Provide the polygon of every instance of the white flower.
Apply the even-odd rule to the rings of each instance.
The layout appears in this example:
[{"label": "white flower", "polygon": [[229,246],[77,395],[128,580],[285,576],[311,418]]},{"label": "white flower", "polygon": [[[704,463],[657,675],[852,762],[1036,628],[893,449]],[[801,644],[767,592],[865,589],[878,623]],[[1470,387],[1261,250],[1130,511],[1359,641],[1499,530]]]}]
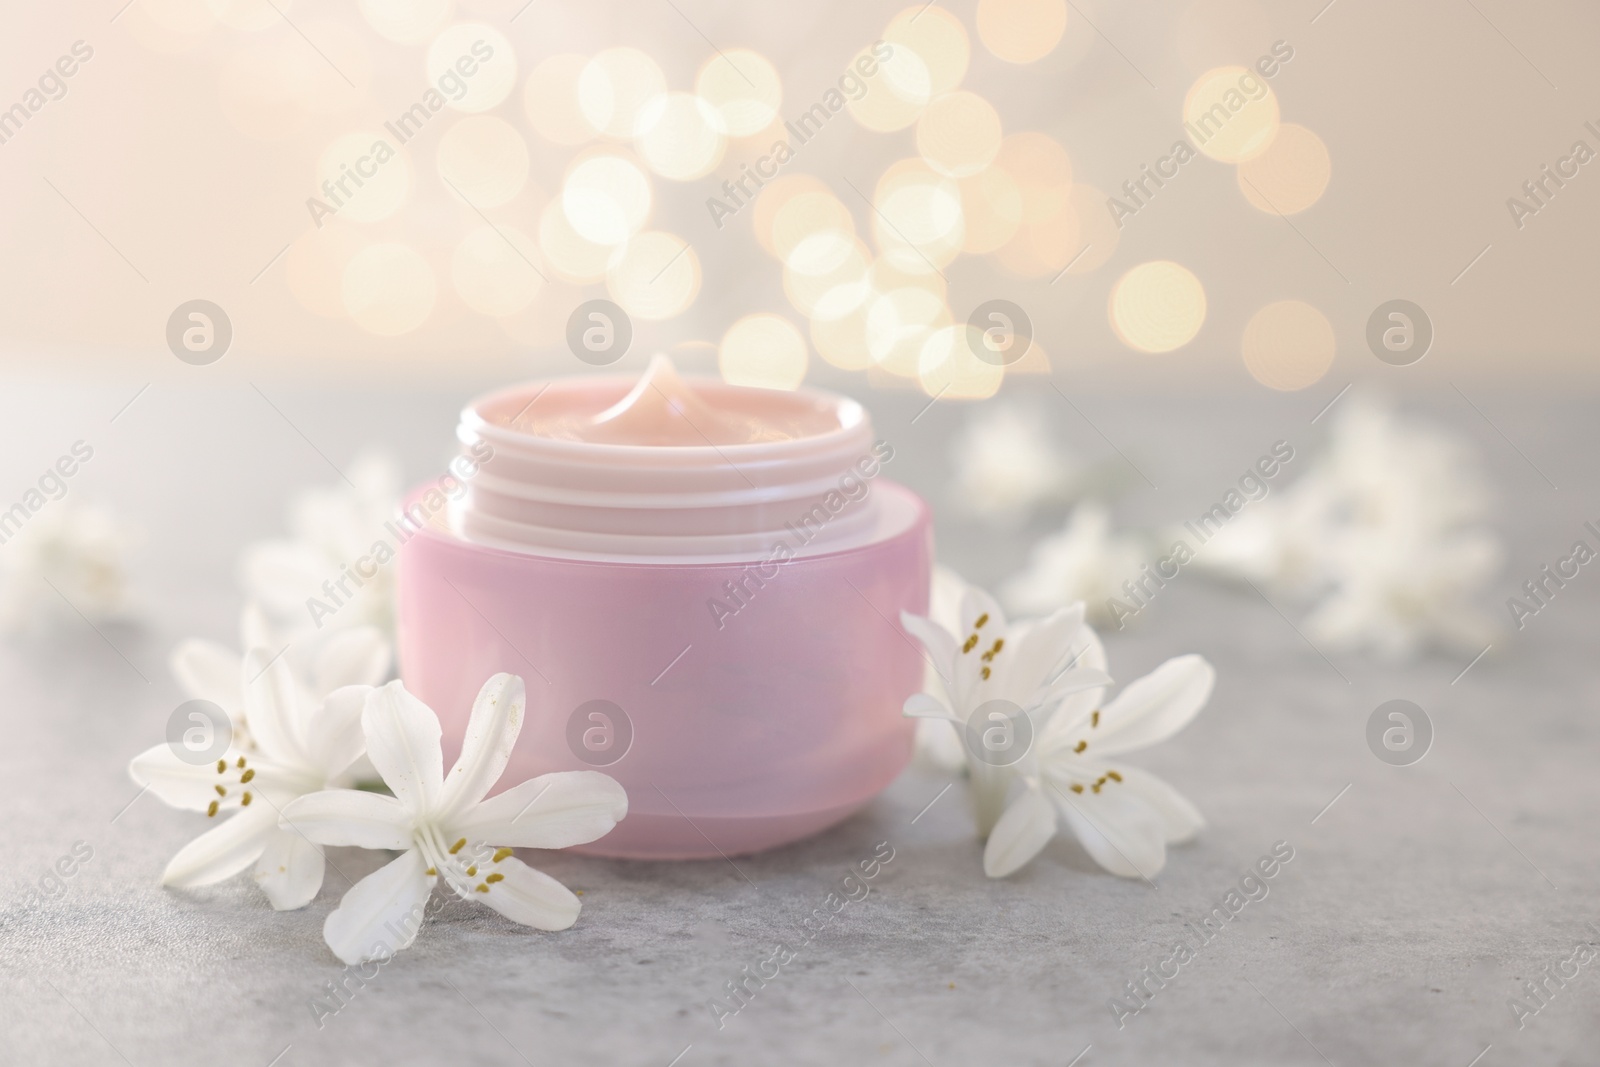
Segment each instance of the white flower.
[{"label": "white flower", "polygon": [[1002,404],[984,407],[967,422],[953,443],[954,501],[963,510],[1005,524],[1020,522],[1040,505],[1071,500],[1074,487],[1084,473],[1082,463],[1053,444],[1044,419],[1035,410]]},{"label": "white flower", "polygon": [[47,618],[74,617],[73,608],[94,622],[124,617],[131,608],[126,559],[134,538],[110,509],[65,498],[50,502],[30,517],[0,547],[0,626],[16,631]]},{"label": "white flower", "polygon": [[1354,396],[1336,414],[1326,452],[1304,474],[1276,496],[1249,505],[1196,552],[1196,566],[1226,576],[1245,579],[1313,605],[1306,627],[1312,640],[1340,649],[1372,648],[1392,658],[1407,658],[1431,644],[1474,650],[1490,639],[1491,627],[1481,602],[1483,591],[1501,563],[1500,541],[1482,524],[1488,497],[1468,447],[1458,438]]},{"label": "white flower", "polygon": [[[902,612],[902,625],[925,647],[936,677],[931,691],[908,698],[903,709],[908,716],[947,720],[957,731],[964,731],[974,712],[991,701],[1004,701],[1037,720],[1071,694],[1109,684],[1102,662],[1095,662],[1095,649],[1084,642],[1083,605],[1075,604],[1039,621],[1011,624],[989,594],[970,586],[962,594],[954,630],[926,618]],[[1000,812],[1009,783],[1009,770],[980,760],[968,760],[971,794],[980,833],[986,834]]]},{"label": "white flower", "polygon": [[284,809],[283,823],[321,844],[403,850],[403,854],[356,884],[324,922],[325,941],[347,965],[392,955],[413,942],[438,876],[461,898],[480,901],[514,921],[545,930],[565,930],[576,921],[582,903],[560,883],[512,857],[512,847],[561,848],[602,838],[627,814],[627,795],[619,783],[594,770],[544,774],[484,800],[503,772],[522,725],[525,695],[521,678],[500,673],[488,680],[474,703],[459,757],[446,778],[442,772],[441,728],[436,714],[395,681],[369,693],[361,717],[370,758],[394,796],[337,789],[303,797]]},{"label": "white flower", "polygon": [[1075,601],[1084,601],[1090,620],[1101,625],[1115,620],[1107,606],[1112,598],[1125,598],[1123,582],[1136,579],[1148,556],[1139,539],[1112,532],[1106,506],[1092,500],[1078,503],[1066,525],[1058,532],[1039,541],[1031,550],[1029,566],[1002,586],[1001,597],[1012,610],[1023,613],[1041,614]]},{"label": "white flower", "polygon": [[[168,744],[160,744],[135,757],[129,768],[133,780],[173,807],[228,817],[177,852],[162,874],[163,885],[192,888],[216,883],[254,865],[253,877],[277,910],[300,908],[316,896],[324,876],[324,856],[305,836],[279,827],[279,811],[294,798],[338,784],[364,751],[360,717],[369,685],[343,684],[315,697],[293,676],[286,658],[266,649],[253,649],[241,658],[206,642],[187,642],[174,655],[174,670],[191,696],[218,704],[237,723],[230,747],[218,760],[196,765]],[[387,649],[372,631],[353,631],[325,661],[322,684],[381,675],[387,670]]]},{"label": "white flower", "polygon": [[344,582],[336,611],[318,621],[337,626],[373,625],[392,638],[395,612],[394,567],[378,566],[375,576],[357,581],[344,575],[380,541],[394,541],[384,526],[398,515],[401,501],[400,471],[391,458],[371,452],[357,458],[348,468],[350,483],[304,491],[290,503],[290,538],[259,542],[246,548],[242,563],[242,578],[248,597],[260,603],[275,625],[295,631],[314,627],[306,602],[313,597],[332,604],[323,584]]},{"label": "white flower", "polygon": [[1005,877],[1028,863],[1065,823],[1094,860],[1107,870],[1121,876],[1151,878],[1164,867],[1167,845],[1190,840],[1205,823],[1197,809],[1161,778],[1110,758],[1168,739],[1190,721],[1208,700],[1214,683],[1214,669],[1199,655],[1171,658],[1148,675],[1127,685],[1115,698],[1103,704],[1104,689],[1077,694],[1051,713],[1033,745],[1014,769],[1024,786],[990,832],[984,854],[984,870],[991,877]]}]

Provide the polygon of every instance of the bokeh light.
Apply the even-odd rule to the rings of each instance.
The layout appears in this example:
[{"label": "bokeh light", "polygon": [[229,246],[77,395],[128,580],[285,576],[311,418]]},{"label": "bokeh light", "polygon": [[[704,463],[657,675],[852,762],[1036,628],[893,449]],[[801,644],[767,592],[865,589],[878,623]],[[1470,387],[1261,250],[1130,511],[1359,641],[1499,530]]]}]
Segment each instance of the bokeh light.
[{"label": "bokeh light", "polygon": [[608,136],[618,139],[631,139],[636,135],[639,116],[646,104],[666,91],[665,79],[659,67],[651,57],[638,49],[621,47],[600,51],[586,63],[579,77],[577,95],[580,110],[590,125]]},{"label": "bokeh light", "polygon": [[1073,170],[1070,158],[1063,146],[1044,133],[1026,131],[1006,136],[1002,143],[997,162],[1011,177],[1022,195],[1022,221],[1031,226],[1046,221],[1063,209],[1073,184]]},{"label": "bokeh light", "polygon": [[1249,203],[1267,213],[1289,215],[1306,210],[1321,198],[1331,178],[1331,161],[1326,144],[1312,131],[1298,124],[1284,123],[1264,153],[1239,165],[1237,174],[1239,187]]},{"label": "bokeh light", "polygon": [[294,8],[291,0],[207,0],[208,5],[220,23],[232,29],[253,32],[262,31],[274,26],[282,25],[286,14]]},{"label": "bokeh light", "polygon": [[779,73],[769,60],[758,53],[745,49],[731,49],[708,59],[700,69],[695,82],[695,92],[711,106],[720,118],[720,131],[731,137],[748,137],[760,133],[773,123],[781,106],[783,94]]},{"label": "bokeh light", "polygon": [[999,59],[1016,64],[1032,63],[1049,54],[1059,43],[1067,26],[1068,12],[1065,0],[979,0],[975,20],[980,39],[986,48]]},{"label": "bokeh light", "polygon": [[644,105],[637,118],[638,136],[636,147],[641,158],[651,170],[663,177],[679,181],[688,181],[709,174],[722,160],[726,145],[725,137],[718,129],[722,119],[709,103],[692,94],[676,92],[656,96]]},{"label": "bokeh light", "polygon": [[449,27],[437,35],[429,46],[425,64],[426,78],[444,97],[446,106],[465,112],[481,112],[496,106],[505,100],[516,87],[518,72],[516,53],[510,41],[494,27],[481,23],[461,23]]},{"label": "bokeh light", "polygon": [[587,240],[574,229],[568,219],[561,199],[552,199],[541,212],[539,226],[539,245],[546,260],[557,277],[570,283],[585,284],[603,279],[611,254],[611,248]]},{"label": "bokeh light", "polygon": [[1254,71],[1241,66],[1224,66],[1207,71],[1196,80],[1186,95],[1183,107],[1183,120],[1190,139],[1201,152],[1221,162],[1241,163],[1265,152],[1279,129],[1280,120],[1278,100],[1266,81]]},{"label": "bokeh light", "polygon": [[497,227],[479,226],[468,232],[454,250],[451,261],[451,276],[455,290],[468,307],[482,314],[497,317],[513,315],[527,306],[536,296],[544,283],[537,266],[541,257],[534,239],[514,227],[502,225]]},{"label": "bokeh light", "polygon": [[528,148],[520,133],[506,121],[496,116],[473,116],[462,119],[449,128],[439,140],[436,156],[438,171],[442,178],[474,207],[483,208],[500,206],[515,198],[527,182],[530,161]]},{"label": "bokeh light", "polygon": [[883,32],[883,39],[893,47],[893,54],[882,66],[880,76],[902,99],[923,103],[955,89],[964,78],[970,61],[970,44],[966,30],[959,18],[940,7],[922,3],[903,10],[893,17]]},{"label": "bokeh light", "polygon": [[888,168],[880,178],[874,193],[873,234],[882,257],[901,270],[913,273],[934,272],[954,259],[960,252],[965,235],[960,188],[954,181],[934,170],[920,159],[901,160]]},{"label": "bokeh light", "polygon": [[918,362],[918,380],[922,388],[929,396],[945,399],[980,399],[992,396],[999,390],[1005,375],[1005,368],[978,358],[975,353],[983,343],[981,332],[965,323],[958,323],[933,330],[923,343]]},{"label": "bokeh light", "polygon": [[1021,223],[1023,204],[1022,192],[1008,172],[999,166],[990,166],[976,174],[962,179],[959,184],[965,231],[962,251],[974,254],[992,252],[1002,247],[1014,237]]},{"label": "bokeh light", "polygon": [[636,235],[613,254],[606,271],[606,281],[609,294],[629,315],[642,320],[664,320],[681,313],[690,306],[699,292],[701,275],[698,257],[687,241],[677,235],[656,231],[648,231]]},{"label": "bokeh light", "polygon": [[1116,335],[1129,347],[1145,352],[1158,353],[1171,351],[1191,341],[1204,323],[1206,311],[1206,296],[1201,283],[1189,270],[1172,261],[1151,261],[1132,268],[1115,284],[1110,297],[1110,320]]},{"label": "bokeh light", "polygon": [[579,102],[579,79],[589,60],[584,56],[568,52],[548,57],[533,68],[524,86],[524,110],[530,124],[542,137],[556,144],[579,145],[593,139],[600,132],[584,115]]},{"label": "bokeh light", "polygon": [[599,245],[611,246],[620,245],[641,227],[649,215],[652,202],[652,191],[647,177],[631,159],[609,152],[599,152],[582,158],[567,171],[561,199],[563,210],[574,231],[586,240]]},{"label": "bokeh light", "polygon": [[1336,341],[1332,325],[1317,308],[1298,300],[1285,300],[1269,304],[1255,313],[1244,330],[1241,347],[1246,368],[1257,381],[1275,390],[1289,391],[1303,389],[1321,379],[1332,365],[1336,352]]},{"label": "bokeh light", "polygon": [[758,313],[745,316],[733,324],[724,335],[718,348],[718,363],[723,379],[731,384],[793,391],[804,381],[808,360],[806,339],[788,319],[769,313]]},{"label": "bokeh light", "polygon": [[375,222],[392,216],[405,202],[411,190],[410,162],[405,153],[395,148],[387,137],[374,131],[359,131],[340,136],[325,149],[319,159],[315,177],[315,195],[344,221]]},{"label": "bokeh light", "polygon": [[955,91],[936,98],[924,110],[917,123],[916,140],[919,154],[935,170],[950,177],[963,177],[975,174],[987,167],[999,152],[1003,140],[1000,116],[988,101],[972,92]]},{"label": "bokeh light", "polygon": [[381,243],[365,247],[350,260],[343,271],[341,290],[345,311],[360,329],[379,336],[397,336],[414,330],[424,322],[432,311],[437,295],[437,284],[427,260],[411,246],[400,243]]}]

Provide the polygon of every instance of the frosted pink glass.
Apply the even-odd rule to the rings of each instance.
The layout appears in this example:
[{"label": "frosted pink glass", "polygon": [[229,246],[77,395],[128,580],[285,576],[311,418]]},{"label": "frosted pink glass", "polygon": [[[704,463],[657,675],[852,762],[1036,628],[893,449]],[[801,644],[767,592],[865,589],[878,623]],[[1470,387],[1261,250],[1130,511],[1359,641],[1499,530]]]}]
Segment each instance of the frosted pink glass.
[{"label": "frosted pink glass", "polygon": [[[921,688],[924,659],[898,623],[901,610],[926,613],[932,558],[930,515],[919,497],[879,476],[869,495],[885,518],[860,544],[769,565],[748,578],[763,552],[740,561],[600,560],[564,558],[473,543],[435,524],[414,536],[398,554],[400,662],[405,685],[441,715],[447,748],[458,747],[472,699],[486,678],[501,670],[524,676],[529,697],[526,721],[503,782],[509,784],[549,771],[590,769],[568,744],[568,720],[579,706],[596,698],[615,702],[632,722],[633,740],[625,756],[602,769],[625,785],[630,812],[611,834],[581,851],[630,858],[695,858],[751,852],[797,840],[848,817],[885,787],[909,760],[914,729],[900,712],[905,698]],[[748,592],[747,604],[718,622],[707,602],[741,579]]]}]

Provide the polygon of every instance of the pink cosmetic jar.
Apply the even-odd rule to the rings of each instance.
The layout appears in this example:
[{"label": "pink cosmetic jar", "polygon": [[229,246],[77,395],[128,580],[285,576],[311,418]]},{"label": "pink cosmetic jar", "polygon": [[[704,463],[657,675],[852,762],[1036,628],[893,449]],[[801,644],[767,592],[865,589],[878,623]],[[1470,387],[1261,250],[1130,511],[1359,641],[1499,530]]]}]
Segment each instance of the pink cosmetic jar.
[{"label": "pink cosmetic jar", "polygon": [[456,434],[472,475],[448,505],[429,507],[420,488],[407,499],[408,514],[425,517],[397,557],[400,667],[406,687],[440,714],[447,748],[458,747],[476,691],[497,671],[525,678],[529,711],[502,784],[554,771],[598,769],[617,779],[629,793],[629,815],[612,833],[579,851],[638,859],[701,858],[752,852],[804,838],[844,819],[885,788],[910,760],[914,725],[900,714],[904,700],[922,687],[924,659],[898,622],[901,611],[926,614],[932,561],[931,515],[921,498],[884,477],[895,454],[856,401],[816,390],[767,390],[679,377],[659,355],[641,378],[577,377],[523,385],[482,397],[465,408]]}]

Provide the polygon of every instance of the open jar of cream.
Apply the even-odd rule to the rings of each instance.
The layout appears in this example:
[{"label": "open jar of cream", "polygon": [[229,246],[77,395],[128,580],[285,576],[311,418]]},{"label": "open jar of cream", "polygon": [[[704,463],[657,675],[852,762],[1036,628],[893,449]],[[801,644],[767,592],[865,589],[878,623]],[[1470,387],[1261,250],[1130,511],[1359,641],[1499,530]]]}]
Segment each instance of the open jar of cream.
[{"label": "open jar of cream", "polygon": [[776,391],[682,378],[658,355],[639,380],[587,376],[521,386],[480,398],[465,409],[457,432],[464,455],[479,469],[449,509],[439,509],[399,555],[399,638],[404,684],[440,714],[449,744],[459,745],[473,697],[486,678],[504,670],[526,678],[529,711],[506,781],[559,770],[602,769],[624,785],[630,814],[612,833],[582,851],[631,858],[715,857],[764,849],[808,836],[848,816],[884,788],[909,761],[913,731],[901,705],[923,682],[922,653],[900,628],[900,612],[926,614],[932,559],[931,516],[919,497],[882,476],[894,453],[857,402],[815,390]]}]

